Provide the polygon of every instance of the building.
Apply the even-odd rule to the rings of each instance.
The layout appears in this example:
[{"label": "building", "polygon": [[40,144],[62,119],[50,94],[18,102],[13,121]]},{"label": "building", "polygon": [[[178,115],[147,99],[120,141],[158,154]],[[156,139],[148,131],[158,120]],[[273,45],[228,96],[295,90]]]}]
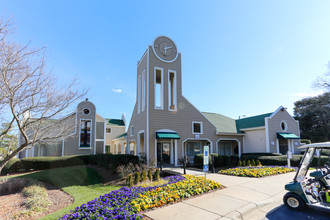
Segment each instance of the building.
[{"label": "building", "polygon": [[[19,158],[29,157],[50,156],[64,156],[88,154],[117,153],[125,152],[124,150],[116,151],[115,147],[118,147],[112,142],[116,137],[125,132],[125,119],[124,114],[121,119],[106,119],[99,115],[94,104],[86,99],[86,101],[80,102],[77,107],[76,111],[59,120],[48,120],[47,123],[50,124],[53,122],[59,121],[68,125],[70,135],[60,139],[61,140],[48,141],[41,143],[39,143],[19,153]],[[30,118],[26,120],[34,120]]]},{"label": "building", "polygon": [[220,114],[201,112],[190,103],[182,94],[182,83],[181,56],[174,41],[164,36],[158,36],[150,47],[150,44],[137,65],[137,89],[136,102],[126,136],[127,148],[126,152],[145,157],[149,165],[156,165],[161,159],[165,162],[178,166],[180,160],[186,154],[192,162],[195,155],[201,153],[203,146],[208,145],[211,152],[227,155],[239,155],[249,152],[278,152],[285,153],[287,148],[295,153],[299,144],[299,123],[292,118],[283,107],[279,107],[275,112],[247,118],[235,120]]}]

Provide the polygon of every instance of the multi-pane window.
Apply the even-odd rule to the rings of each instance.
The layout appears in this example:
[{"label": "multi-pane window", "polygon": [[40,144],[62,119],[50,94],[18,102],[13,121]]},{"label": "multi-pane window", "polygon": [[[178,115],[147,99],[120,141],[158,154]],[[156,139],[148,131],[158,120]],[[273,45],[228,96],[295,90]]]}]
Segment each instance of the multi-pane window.
[{"label": "multi-pane window", "polygon": [[112,133],[111,128],[106,128],[106,133],[111,133],[111,131]]},{"label": "multi-pane window", "polygon": [[169,71],[169,87],[168,85],[169,93],[169,110],[176,110],[177,97],[176,78],[176,73],[173,71]]},{"label": "multi-pane window", "polygon": [[162,75],[163,75],[162,69],[156,69],[155,72],[155,108],[158,109],[162,109],[163,107],[163,79]]},{"label": "multi-pane window", "polygon": [[86,120],[82,119],[80,123],[80,146],[81,148],[86,147],[91,147],[91,120]]}]

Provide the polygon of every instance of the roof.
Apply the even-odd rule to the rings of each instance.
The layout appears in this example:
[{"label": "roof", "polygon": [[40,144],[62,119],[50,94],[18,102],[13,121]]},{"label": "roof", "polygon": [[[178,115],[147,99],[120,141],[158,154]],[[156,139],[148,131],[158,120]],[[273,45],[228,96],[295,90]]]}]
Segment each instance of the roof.
[{"label": "roof", "polygon": [[118,126],[125,126],[125,124],[123,120],[119,119],[106,119],[108,122],[108,124]]},{"label": "roof", "polygon": [[122,138],[127,136],[127,132],[126,132],[122,134],[113,139],[113,140]]},{"label": "roof", "polygon": [[236,125],[235,123],[235,119],[230,118],[226,116],[216,113],[202,112],[203,115],[216,126],[216,129],[217,133],[223,132],[230,133],[237,133]]},{"label": "roof", "polygon": [[267,114],[263,114],[254,116],[241,119],[237,119],[236,122],[237,131],[239,132],[242,129],[257,127],[260,127],[265,126],[265,118],[273,114],[271,113],[265,113]]}]

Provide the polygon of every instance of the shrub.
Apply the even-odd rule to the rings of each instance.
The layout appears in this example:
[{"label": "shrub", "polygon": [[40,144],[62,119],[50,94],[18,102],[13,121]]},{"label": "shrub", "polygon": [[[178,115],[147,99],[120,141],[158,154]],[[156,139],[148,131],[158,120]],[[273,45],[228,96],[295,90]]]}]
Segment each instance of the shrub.
[{"label": "shrub", "polygon": [[137,171],[135,167],[132,163],[130,163],[126,165],[121,165],[117,167],[116,172],[120,178],[124,178],[130,174],[130,173],[135,172]]},{"label": "shrub", "polygon": [[253,159],[252,158],[251,164],[252,166],[256,166],[255,160]]},{"label": "shrub", "polygon": [[244,159],[242,164],[244,168],[246,165],[246,161]]},{"label": "shrub", "polygon": [[257,160],[256,164],[257,162],[257,166],[262,166],[261,162],[258,160]]},{"label": "shrub", "polygon": [[152,170],[150,168],[148,171],[148,177],[149,181],[152,181],[153,177],[152,179]]},{"label": "shrub", "polygon": [[25,187],[35,184],[40,184],[41,183],[35,180],[23,178],[12,178],[10,179],[4,179],[0,180],[0,196],[17,192],[21,190]]},{"label": "shrub", "polygon": [[145,182],[147,178],[147,174],[145,170],[142,171],[141,180],[143,182]]},{"label": "shrub", "polygon": [[250,160],[249,159],[247,162],[247,166],[249,166],[250,168],[251,164]]},{"label": "shrub", "polygon": [[133,185],[133,179],[132,174],[129,174],[126,179],[126,184],[130,187],[134,186]]},{"label": "shrub", "polygon": [[[239,160],[239,157],[237,156],[233,156],[219,155],[215,153],[211,153],[209,159],[211,165],[211,155],[214,156],[214,166],[217,167],[229,166],[233,165],[236,166]],[[194,158],[194,166],[201,169],[203,166],[203,154],[196,154]]]},{"label": "shrub", "polygon": [[160,178],[160,170],[158,169],[157,168],[154,174],[154,178],[152,178],[156,181],[158,181]]},{"label": "shrub", "polygon": [[134,183],[135,185],[139,183],[140,181],[140,173],[138,172],[136,172],[134,178]]},{"label": "shrub", "polygon": [[10,173],[14,173],[19,171],[20,163],[20,159],[16,158],[12,158],[4,167],[1,172],[1,175],[5,175]]},{"label": "shrub", "polygon": [[238,162],[238,167],[241,167],[242,165],[242,163],[240,159]]}]

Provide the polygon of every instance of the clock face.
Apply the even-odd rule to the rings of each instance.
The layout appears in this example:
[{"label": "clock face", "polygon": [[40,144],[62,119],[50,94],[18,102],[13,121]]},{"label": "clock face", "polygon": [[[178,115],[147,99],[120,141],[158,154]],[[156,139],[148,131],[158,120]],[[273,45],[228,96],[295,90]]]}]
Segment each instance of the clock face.
[{"label": "clock face", "polygon": [[176,45],[175,44],[172,40],[167,37],[163,36],[159,36],[161,37],[158,37],[154,40],[153,47],[154,52],[159,59],[165,62],[172,62],[176,59],[178,54]]}]

